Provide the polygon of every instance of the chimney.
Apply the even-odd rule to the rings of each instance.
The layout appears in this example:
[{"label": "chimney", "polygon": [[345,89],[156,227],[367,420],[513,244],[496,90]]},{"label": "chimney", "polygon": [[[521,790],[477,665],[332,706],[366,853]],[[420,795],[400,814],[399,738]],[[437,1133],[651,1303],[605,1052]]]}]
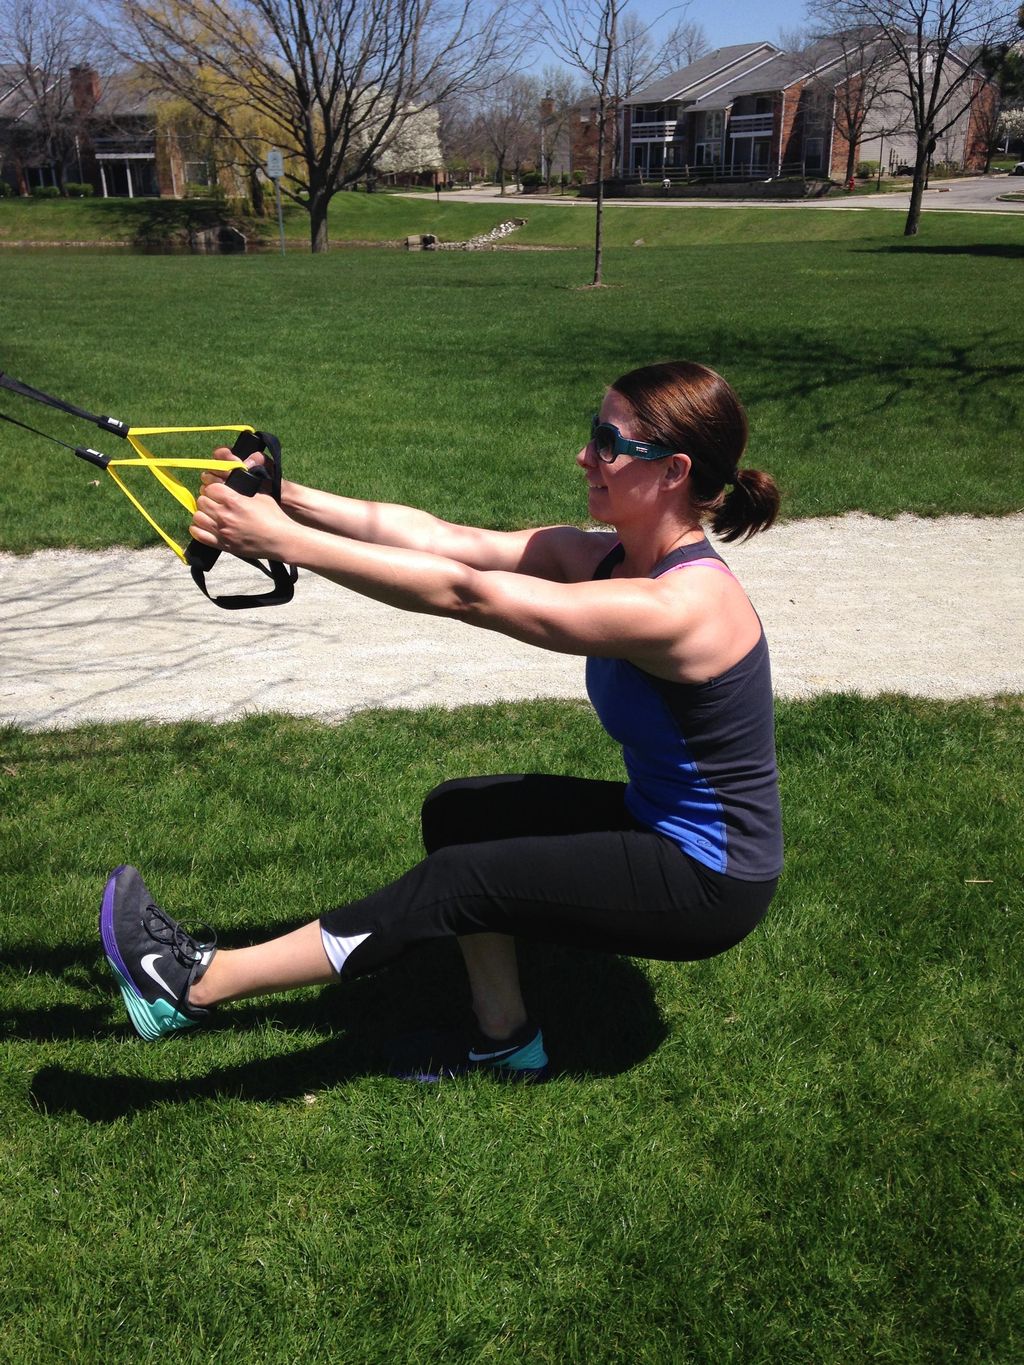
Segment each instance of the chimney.
[{"label": "chimney", "polygon": [[540,115],[542,120],[546,120],[553,117],[555,108],[555,102],[549,91],[540,102]]},{"label": "chimney", "polygon": [[73,102],[76,113],[82,116],[87,116],[93,113],[101,97],[101,86],[98,74],[92,66],[75,66],[70,69],[70,79]]}]

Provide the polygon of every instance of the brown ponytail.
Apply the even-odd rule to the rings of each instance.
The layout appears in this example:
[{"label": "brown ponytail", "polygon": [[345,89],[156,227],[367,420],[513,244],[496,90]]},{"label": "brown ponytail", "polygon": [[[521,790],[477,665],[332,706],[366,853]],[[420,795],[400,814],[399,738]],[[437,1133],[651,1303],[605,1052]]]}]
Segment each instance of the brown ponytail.
[{"label": "brown ponytail", "polygon": [[[702,519],[709,516],[714,532],[728,542],[748,537],[773,525],[779,509],[780,491],[768,473],[738,467],[747,443],[748,428],[745,410],[729,384],[713,370],[694,362],[678,361],[652,365],[632,371],[610,386],[627,400],[633,410],[638,437],[689,455],[691,465],[689,484],[693,509]],[[727,494],[726,485],[734,485]]]},{"label": "brown ponytail", "polygon": [[716,535],[726,542],[746,539],[760,531],[769,529],[776,519],[780,504],[780,490],[772,477],[763,471],[751,469],[739,469],[736,474],[734,486],[719,502],[712,514],[712,526]]}]

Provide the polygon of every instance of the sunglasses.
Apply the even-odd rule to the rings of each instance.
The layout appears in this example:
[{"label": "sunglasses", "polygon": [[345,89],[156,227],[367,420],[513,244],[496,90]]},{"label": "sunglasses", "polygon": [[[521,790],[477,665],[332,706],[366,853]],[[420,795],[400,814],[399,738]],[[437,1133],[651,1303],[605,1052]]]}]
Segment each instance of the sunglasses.
[{"label": "sunglasses", "polygon": [[590,441],[599,460],[606,463],[612,463],[620,454],[643,460],[654,460],[666,458],[676,453],[674,450],[648,442],[638,441],[623,437],[617,427],[612,424],[600,421],[599,414],[594,414],[592,419]]}]

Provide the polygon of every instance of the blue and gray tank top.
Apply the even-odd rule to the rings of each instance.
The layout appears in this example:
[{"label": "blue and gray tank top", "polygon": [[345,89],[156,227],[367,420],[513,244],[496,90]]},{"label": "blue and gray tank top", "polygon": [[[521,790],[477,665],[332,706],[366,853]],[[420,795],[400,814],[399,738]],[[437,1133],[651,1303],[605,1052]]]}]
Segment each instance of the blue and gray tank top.
[{"label": "blue and gray tank top", "polygon": [[[636,820],[673,840],[692,858],[715,871],[745,881],[766,881],[779,875],[782,867],[782,833],[774,734],[774,715],[768,647],[764,632],[747,656],[721,675],[704,683],[685,684],[657,678],[624,659],[589,657],[586,666],[587,692],[605,730],[621,745],[628,778],[625,802]],[[651,571],[652,579],[698,562],[712,563],[729,573],[720,554],[705,540],[674,550]],[[619,544],[600,562],[594,578],[608,578],[625,553]]]}]

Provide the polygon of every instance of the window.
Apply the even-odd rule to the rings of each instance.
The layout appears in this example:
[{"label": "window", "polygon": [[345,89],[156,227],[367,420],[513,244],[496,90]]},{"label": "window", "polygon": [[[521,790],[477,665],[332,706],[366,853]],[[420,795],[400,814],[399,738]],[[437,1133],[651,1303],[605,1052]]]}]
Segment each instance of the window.
[{"label": "window", "polygon": [[815,85],[806,89],[803,94],[803,102],[806,120],[810,124],[819,124],[824,120],[826,108],[826,97],[825,90],[819,85]]},{"label": "window", "polygon": [[823,165],[823,139],[819,137],[805,139],[804,161],[807,170],[821,170]]},{"label": "window", "polygon": [[200,186],[209,186],[213,184],[210,164],[205,161],[186,161],[184,165],[185,178],[188,183]]}]

